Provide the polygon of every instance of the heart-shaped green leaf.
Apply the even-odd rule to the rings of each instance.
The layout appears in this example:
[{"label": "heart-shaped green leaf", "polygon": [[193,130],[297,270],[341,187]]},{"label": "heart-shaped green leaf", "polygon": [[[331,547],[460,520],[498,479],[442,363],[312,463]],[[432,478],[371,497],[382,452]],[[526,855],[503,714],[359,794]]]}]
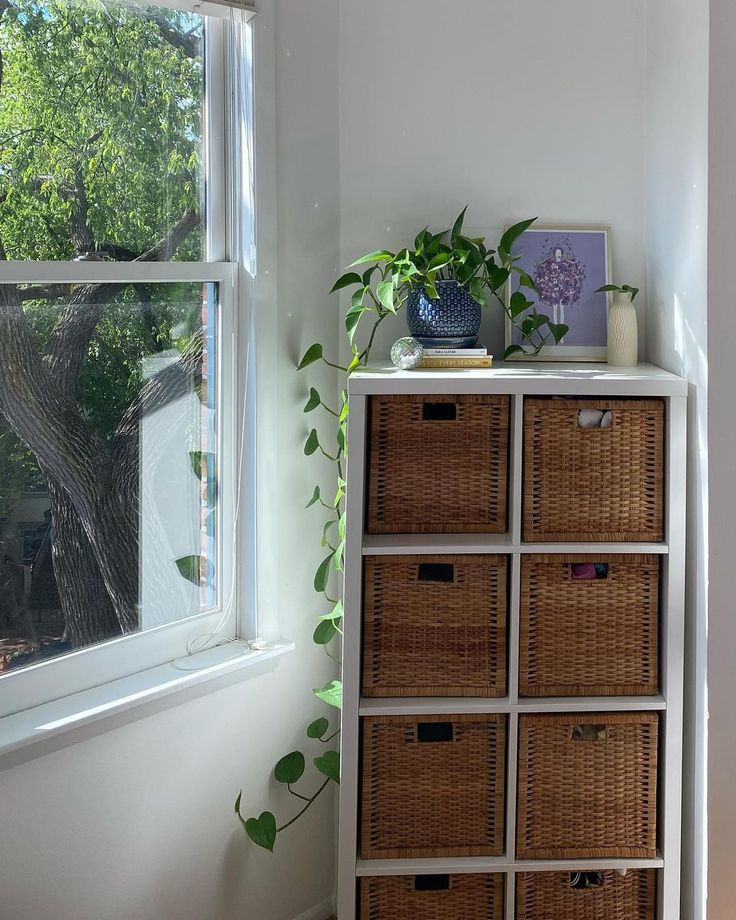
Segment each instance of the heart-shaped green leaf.
[{"label": "heart-shaped green leaf", "polygon": [[394,287],[392,279],[385,279],[378,284],[376,290],[376,295],[380,303],[391,313],[395,313],[394,298]]},{"label": "heart-shaped green leaf", "polygon": [[319,699],[328,704],[336,708],[341,709],[342,705],[342,683],[337,680],[333,680],[324,687],[313,690],[314,695]]},{"label": "heart-shaped green leaf", "polygon": [[330,750],[321,756],[314,758],[314,764],[318,771],[330,779],[339,784],[340,780],[340,758],[338,752]]},{"label": "heart-shaped green leaf", "polygon": [[512,317],[516,318],[528,309],[528,302],[525,295],[518,291],[511,295],[509,307]]},{"label": "heart-shaped green leaf", "polygon": [[305,455],[309,456],[315,453],[319,447],[319,438],[316,430],[312,429],[309,434],[304,446],[304,451]]},{"label": "heart-shaped green leaf", "polygon": [[314,489],[312,496],[308,503],[306,504],[305,508],[309,508],[320,500],[321,497],[320,488],[317,484]]},{"label": "heart-shaped green leaf", "polygon": [[331,612],[322,616],[321,619],[327,621],[341,619],[343,616],[343,604],[342,600],[338,600]]},{"label": "heart-shaped green leaf", "polygon": [[307,728],[307,737],[315,740],[323,738],[329,729],[329,721],[323,717],[312,722]]},{"label": "heart-shaped green leaf", "polygon": [[518,344],[514,344],[507,347],[504,353],[504,359],[508,359],[515,354],[520,353],[524,353],[524,350],[522,346]]},{"label": "heart-shaped green leaf", "polygon": [[305,769],[305,759],[303,754],[299,751],[293,751],[280,759],[274,769],[274,775],[277,782],[284,784],[292,784],[298,782],[304,773]]},{"label": "heart-shaped green leaf", "polygon": [[569,326],[565,324],[559,324],[549,323],[549,328],[556,343],[559,343],[569,330]]},{"label": "heart-shaped green leaf", "polygon": [[504,250],[507,254],[511,253],[513,246],[516,241],[537,219],[536,217],[515,224],[508,228],[503,235],[499,244],[499,251]]},{"label": "heart-shaped green leaf", "polygon": [[204,555],[187,555],[174,561],[182,577],[199,587],[201,581],[208,585],[211,584],[214,578],[215,570],[214,565]]},{"label": "heart-shaped green leaf", "polygon": [[363,256],[352,263],[350,267],[368,263],[389,261],[394,258],[394,254],[386,250],[377,250]]},{"label": "heart-shaped green leaf", "polygon": [[315,343],[307,349],[297,367],[297,371],[323,358],[323,348],[321,344]]},{"label": "heart-shaped green leaf", "polygon": [[467,204],[456,220],[454,225],[452,229],[451,235],[453,240],[457,239],[461,235],[464,219],[468,208]]},{"label": "heart-shaped green leaf", "polygon": [[335,626],[331,620],[324,620],[318,624],[313,634],[313,640],[315,644],[325,646],[333,639],[337,633]]},{"label": "heart-shaped green leaf", "polygon": [[303,409],[304,413],[309,413],[321,405],[321,397],[317,390],[311,386],[309,398]]},{"label": "heart-shaped green leaf", "polygon": [[252,841],[259,846],[273,853],[277,833],[275,817],[271,812],[264,812],[257,818],[249,818],[245,823],[245,828],[246,832]]},{"label": "heart-shaped green leaf", "polygon": [[344,274],[336,281],[329,293],[333,293],[351,285],[361,283],[361,276],[354,272],[349,272]]},{"label": "heart-shaped green leaf", "polygon": [[322,593],[326,590],[329,578],[330,565],[334,555],[335,554],[331,552],[320,564],[314,576],[314,589],[318,592]]}]

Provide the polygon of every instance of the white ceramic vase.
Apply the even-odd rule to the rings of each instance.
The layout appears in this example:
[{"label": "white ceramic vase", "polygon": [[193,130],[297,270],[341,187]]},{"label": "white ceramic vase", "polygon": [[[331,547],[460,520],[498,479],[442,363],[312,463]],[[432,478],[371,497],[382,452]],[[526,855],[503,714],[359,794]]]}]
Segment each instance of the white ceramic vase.
[{"label": "white ceramic vase", "polygon": [[628,293],[614,293],[608,314],[607,351],[607,360],[610,365],[627,367],[636,365],[638,361],[638,327],[636,310]]}]

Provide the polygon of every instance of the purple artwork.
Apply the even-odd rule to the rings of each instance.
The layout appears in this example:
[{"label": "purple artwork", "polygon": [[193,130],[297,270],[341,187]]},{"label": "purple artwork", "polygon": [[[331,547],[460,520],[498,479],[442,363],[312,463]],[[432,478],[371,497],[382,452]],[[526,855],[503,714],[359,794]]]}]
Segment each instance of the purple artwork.
[{"label": "purple artwork", "polygon": [[[608,282],[608,243],[606,230],[568,230],[530,229],[519,238],[514,247],[513,255],[522,257],[517,264],[529,274],[539,290],[539,296],[525,288],[527,299],[533,301],[537,312],[548,315],[553,323],[563,323],[569,325],[569,331],[559,345],[592,348],[605,348],[607,331],[607,299],[605,293],[595,294],[595,290]],[[515,332],[510,340],[515,343],[520,340]],[[518,290],[518,280],[511,289]]]}]

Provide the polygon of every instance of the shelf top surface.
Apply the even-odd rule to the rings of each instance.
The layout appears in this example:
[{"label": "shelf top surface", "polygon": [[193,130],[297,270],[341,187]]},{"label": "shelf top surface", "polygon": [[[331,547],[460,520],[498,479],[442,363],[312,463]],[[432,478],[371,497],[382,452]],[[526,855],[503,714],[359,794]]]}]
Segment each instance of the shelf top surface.
[{"label": "shelf top surface", "polygon": [[349,380],[349,391],[352,395],[444,393],[516,393],[525,395],[636,396],[687,396],[687,380],[651,364],[640,364],[635,367],[615,367],[607,364],[547,362],[530,363],[512,362],[497,362],[492,368],[470,369],[419,369],[403,371],[388,363],[377,364],[355,370]]}]

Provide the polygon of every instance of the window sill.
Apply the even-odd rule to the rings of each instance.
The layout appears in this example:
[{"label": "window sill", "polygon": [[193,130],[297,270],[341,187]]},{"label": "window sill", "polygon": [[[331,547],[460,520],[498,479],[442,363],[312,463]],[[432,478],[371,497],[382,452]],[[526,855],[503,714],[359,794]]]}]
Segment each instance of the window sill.
[{"label": "window sill", "polygon": [[0,771],[61,748],[182,701],[180,697],[171,699],[186,690],[191,695],[218,689],[227,681],[243,679],[262,673],[261,665],[272,662],[295,648],[294,644],[283,639],[262,650],[253,650],[244,642],[230,643],[59,699],[0,719]]}]

